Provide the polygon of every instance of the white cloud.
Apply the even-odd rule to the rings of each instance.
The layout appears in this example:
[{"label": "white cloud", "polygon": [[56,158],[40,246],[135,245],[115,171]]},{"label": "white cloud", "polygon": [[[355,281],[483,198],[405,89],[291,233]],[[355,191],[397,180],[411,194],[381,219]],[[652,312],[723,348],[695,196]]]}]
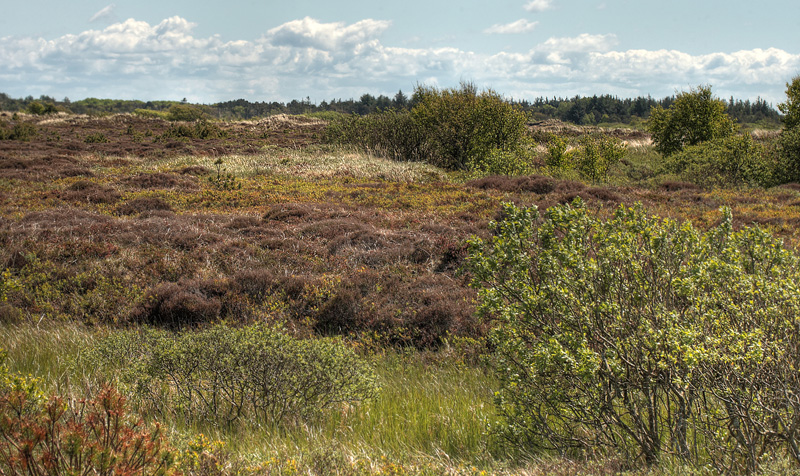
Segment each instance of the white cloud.
[{"label": "white cloud", "polygon": [[528,11],[539,12],[551,9],[552,7],[552,0],[530,0],[525,4],[523,8]]},{"label": "white cloud", "polygon": [[116,5],[113,3],[103,8],[94,14],[89,20],[89,22],[95,22],[101,20],[112,20],[115,18],[114,11]]},{"label": "white cloud", "polygon": [[491,27],[484,30],[485,33],[494,34],[512,34],[529,32],[535,29],[539,22],[531,22],[525,19],[521,19],[514,22],[506,24],[496,24]]},{"label": "white cloud", "polygon": [[269,40],[275,46],[304,47],[310,47],[323,50],[333,50],[345,45],[352,46],[376,38],[390,26],[391,22],[367,19],[348,26],[343,23],[322,23],[315,19],[308,17],[303,19],[289,22],[269,30],[265,38]]},{"label": "white cloud", "polygon": [[535,49],[553,52],[584,52],[607,51],[614,47],[618,42],[615,34],[598,35],[582,34],[576,37],[556,38],[550,38],[544,43],[539,46]]},{"label": "white cloud", "polygon": [[365,20],[354,23],[323,23],[307,17],[272,28],[257,40],[222,41],[219,36],[195,37],[193,23],[177,16],[154,25],[131,19],[99,29],[53,39],[0,37],[0,82],[2,91],[17,97],[46,94],[56,97],[104,97],[150,99],[188,98],[194,101],[210,102],[244,97],[253,100],[288,100],[309,95],[316,99],[359,97],[364,92],[393,94],[399,89],[407,90],[420,81],[449,86],[467,79],[517,98],[542,96],[615,93],[626,97],[649,94],[658,97],[699,84],[712,84],[717,95],[747,98],[761,97],[773,102],[783,101],[784,85],[800,68],[800,56],[778,49],[758,49],[700,55],[668,50],[615,50],[617,39],[614,35],[583,35],[565,38],[551,38],[524,53],[477,54],[457,48],[403,47],[384,44],[379,38],[390,26],[389,21]]}]

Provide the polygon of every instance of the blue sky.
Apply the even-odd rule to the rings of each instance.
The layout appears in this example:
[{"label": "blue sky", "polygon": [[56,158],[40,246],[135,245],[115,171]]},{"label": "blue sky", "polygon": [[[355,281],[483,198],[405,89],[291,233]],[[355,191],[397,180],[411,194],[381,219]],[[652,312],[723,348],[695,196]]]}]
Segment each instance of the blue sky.
[{"label": "blue sky", "polygon": [[393,95],[401,89],[409,94],[417,83],[449,88],[464,79],[515,98],[610,94],[626,97],[649,95],[660,97],[701,84],[710,84],[717,96],[784,101],[785,83],[800,73],[800,3],[796,0],[728,1],[708,0],[499,0],[494,2],[421,0],[387,2],[360,0],[341,2],[313,0],[274,1],[230,0],[223,2],[133,0],[66,2],[59,0],[28,0],[4,5],[0,17],[0,91],[15,97],[47,95],[59,98],[186,99],[207,103],[241,98],[260,101],[282,101],[309,96],[313,102],[335,98],[357,98],[364,93]]}]

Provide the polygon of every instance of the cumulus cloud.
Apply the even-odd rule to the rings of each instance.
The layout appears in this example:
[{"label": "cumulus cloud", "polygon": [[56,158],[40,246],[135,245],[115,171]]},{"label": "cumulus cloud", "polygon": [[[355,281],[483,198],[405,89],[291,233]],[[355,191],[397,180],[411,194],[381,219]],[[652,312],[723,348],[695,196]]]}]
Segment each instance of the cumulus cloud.
[{"label": "cumulus cloud", "polygon": [[[616,50],[617,38],[613,35],[585,35],[549,39],[522,53],[480,54],[452,47],[402,47],[383,44],[380,37],[390,26],[390,21],[364,20],[353,23],[324,23],[308,17],[273,27],[257,40],[222,41],[219,36],[196,37],[194,24],[181,17],[171,17],[155,25],[131,19],[98,29],[52,39],[8,37],[0,38],[0,82],[4,92],[18,96],[45,94],[75,98],[90,96],[145,99],[188,98],[195,101],[211,102],[242,97],[255,100],[288,100],[309,95],[321,99],[357,97],[366,92],[392,94],[399,89],[408,89],[419,81],[447,86],[469,79],[515,97],[536,97],[541,95],[618,94],[625,97],[650,94],[661,97],[698,84],[711,84],[720,96],[761,97],[774,102],[782,101],[784,84],[800,69],[800,56],[778,49],[759,49],[699,55],[667,50]],[[497,26],[497,32],[528,28],[533,22]]]},{"label": "cumulus cloud", "polygon": [[485,33],[494,34],[513,34],[530,32],[535,29],[539,22],[531,22],[525,19],[521,19],[507,24],[496,24],[484,30]]},{"label": "cumulus cloud", "polygon": [[114,12],[116,5],[112,3],[112,4],[108,5],[97,12],[89,19],[89,22],[96,22],[102,20],[110,20],[112,21],[116,19]]},{"label": "cumulus cloud", "polygon": [[530,0],[525,4],[523,8],[528,11],[537,12],[548,10],[552,8],[552,0]]},{"label": "cumulus cloud", "polygon": [[301,20],[291,21],[272,29],[267,32],[266,39],[275,46],[304,47],[309,47],[327,51],[334,50],[343,46],[354,46],[375,39],[389,27],[391,22],[378,20],[366,19],[351,25],[346,25],[340,22],[334,23],[322,23],[315,19],[308,17]]}]

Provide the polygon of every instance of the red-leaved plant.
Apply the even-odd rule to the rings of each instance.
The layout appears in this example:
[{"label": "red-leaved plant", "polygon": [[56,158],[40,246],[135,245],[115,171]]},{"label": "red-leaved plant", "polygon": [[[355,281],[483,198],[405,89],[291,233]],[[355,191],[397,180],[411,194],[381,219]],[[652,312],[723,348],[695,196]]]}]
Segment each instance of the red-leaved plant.
[{"label": "red-leaved plant", "polygon": [[62,397],[54,396],[45,402],[36,398],[35,393],[12,387],[0,390],[0,474],[11,476],[22,475],[112,475],[116,476],[139,475],[169,475],[173,462],[173,454],[168,447],[158,424],[148,428],[141,419],[133,419],[126,414],[125,399],[115,388],[106,386],[93,399],[76,401],[69,405]]}]

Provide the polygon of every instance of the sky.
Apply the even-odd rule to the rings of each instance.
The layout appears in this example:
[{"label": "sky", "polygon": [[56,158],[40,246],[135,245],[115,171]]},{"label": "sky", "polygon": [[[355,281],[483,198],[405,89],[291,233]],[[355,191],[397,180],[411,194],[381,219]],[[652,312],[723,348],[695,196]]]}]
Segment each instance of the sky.
[{"label": "sky", "polygon": [[400,89],[409,95],[417,85],[451,88],[466,80],[514,99],[602,95],[663,97],[708,84],[717,97],[755,100],[759,97],[775,105],[785,100],[786,83],[800,73],[800,1],[790,0],[496,0],[491,2],[468,0],[358,0],[339,2],[328,0],[227,0],[221,3],[180,0],[92,0],[69,2],[62,0],[3,1],[0,18],[0,91],[15,97],[44,95],[75,100],[88,97],[151,100],[187,100],[206,104],[242,98],[252,101],[324,100],[358,98],[363,94],[394,96]]}]

